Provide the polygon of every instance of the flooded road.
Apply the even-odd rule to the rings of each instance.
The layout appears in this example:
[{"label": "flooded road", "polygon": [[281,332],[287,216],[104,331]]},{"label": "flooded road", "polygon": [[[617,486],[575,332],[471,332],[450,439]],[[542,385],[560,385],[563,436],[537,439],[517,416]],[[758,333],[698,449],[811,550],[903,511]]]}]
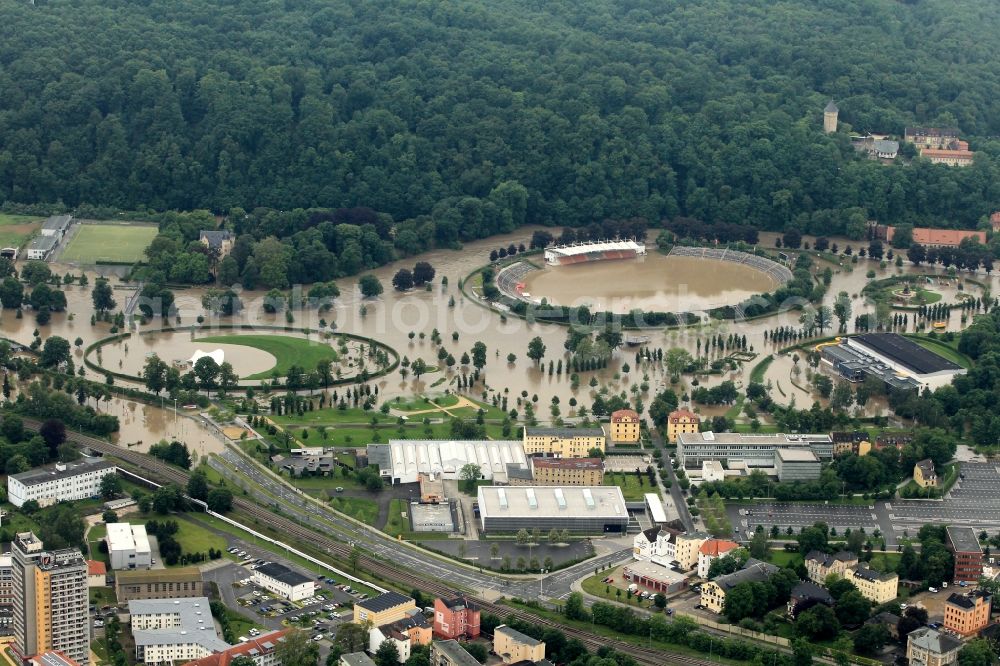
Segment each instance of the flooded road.
[{"label": "flooded road", "polygon": [[544,298],[551,304],[567,306],[590,305],[592,310],[626,314],[635,308],[653,312],[691,312],[738,304],[756,294],[773,291],[779,283],[761,271],[749,266],[726,261],[682,256],[664,256],[656,251],[636,258],[556,266],[546,265],[540,270],[525,275],[525,296],[537,301]]}]

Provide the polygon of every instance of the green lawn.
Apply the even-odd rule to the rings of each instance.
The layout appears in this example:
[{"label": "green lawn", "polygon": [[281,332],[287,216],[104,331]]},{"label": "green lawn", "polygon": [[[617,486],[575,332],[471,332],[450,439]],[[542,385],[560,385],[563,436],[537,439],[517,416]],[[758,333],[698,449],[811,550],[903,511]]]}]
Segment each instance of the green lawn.
[{"label": "green lawn", "polygon": [[378,517],[378,504],[375,500],[353,497],[334,497],[330,502],[331,507],[359,521],[373,526]]},{"label": "green lawn", "polygon": [[41,221],[38,217],[6,214],[0,213],[0,247],[19,247],[35,232],[41,227]]},{"label": "green lawn", "polygon": [[111,605],[117,602],[114,588],[110,587],[95,587],[93,588],[89,588],[89,597],[90,603],[98,606]]},{"label": "green lawn", "polygon": [[141,261],[144,257],[144,251],[150,244],[158,232],[158,227],[150,225],[120,224],[110,223],[106,224],[82,224],[61,255],[61,261],[89,264],[95,264],[101,261],[127,263]]},{"label": "green lawn", "polygon": [[267,371],[248,376],[243,379],[265,379],[274,375],[285,376],[289,368],[294,365],[310,370],[314,369],[321,360],[336,361],[337,353],[328,344],[302,338],[282,335],[221,335],[197,338],[195,342],[211,342],[249,346],[272,354],[276,360],[275,366]]},{"label": "green lawn", "polygon": [[775,358],[770,354],[754,366],[749,377],[749,382],[763,383],[766,372],[768,368]]},{"label": "green lawn", "polygon": [[392,424],[396,422],[396,417],[384,415],[376,411],[369,411],[359,408],[349,408],[341,409],[334,406],[321,409],[315,409],[311,411],[304,411],[302,415],[295,413],[269,417],[278,425],[297,424],[314,424],[318,425],[349,424],[369,424],[374,416],[378,423],[387,423]]},{"label": "green lawn", "polygon": [[971,360],[952,346],[940,340],[933,339],[922,335],[912,334],[905,335],[922,347],[951,361],[964,368],[968,368],[972,365]]},{"label": "green lawn", "polygon": [[433,402],[427,398],[421,397],[416,398],[406,401],[394,401],[390,403],[393,408],[402,411],[410,411],[431,410],[440,407],[448,408],[458,403],[458,397],[454,395],[443,395],[432,398]]},{"label": "green lawn", "polygon": [[405,539],[410,530],[410,524],[409,519],[402,516],[402,512],[408,512],[409,505],[407,501],[402,499],[393,499],[390,504],[389,512],[386,524],[383,531],[390,535],[395,537],[402,534]]},{"label": "green lawn", "polygon": [[110,560],[108,554],[100,552],[100,544],[107,535],[107,529],[105,524],[99,524],[90,529],[87,535],[87,540],[90,550],[89,558],[104,562],[110,571]]},{"label": "green lawn", "polygon": [[179,527],[175,538],[181,545],[183,552],[188,553],[204,552],[206,556],[210,548],[214,548],[223,551],[227,549],[227,543],[224,538],[210,531],[198,524],[180,516],[175,516]]},{"label": "green lawn", "polygon": [[650,486],[648,479],[644,473],[642,476],[642,483],[641,485],[638,477],[633,473],[610,472],[605,474],[603,485],[608,486],[617,486],[621,488],[625,501],[641,501],[646,493],[655,492],[659,492],[656,486]]}]

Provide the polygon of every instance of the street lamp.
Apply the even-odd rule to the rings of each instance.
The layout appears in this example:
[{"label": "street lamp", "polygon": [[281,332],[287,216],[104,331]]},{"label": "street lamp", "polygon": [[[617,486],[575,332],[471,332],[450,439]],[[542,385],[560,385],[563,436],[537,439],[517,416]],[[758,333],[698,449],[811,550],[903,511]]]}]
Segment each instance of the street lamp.
[{"label": "street lamp", "polygon": [[543,588],[544,576],[550,571],[544,568],[540,570],[541,575],[539,579],[540,587],[539,597],[542,598],[543,596]]}]

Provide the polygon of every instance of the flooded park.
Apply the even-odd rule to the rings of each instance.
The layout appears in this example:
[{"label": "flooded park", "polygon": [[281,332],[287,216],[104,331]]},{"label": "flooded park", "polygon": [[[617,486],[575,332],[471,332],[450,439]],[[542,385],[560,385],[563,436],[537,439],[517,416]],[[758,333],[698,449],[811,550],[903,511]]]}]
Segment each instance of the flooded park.
[{"label": "flooded park", "polygon": [[[687,374],[672,386],[664,363],[636,363],[637,347],[621,346],[603,369],[585,373],[574,383],[568,371],[557,375],[548,370],[549,360],[568,362],[565,325],[531,322],[492,307],[459,287],[462,281],[488,263],[491,249],[530,240],[533,229],[527,227],[515,233],[466,244],[461,251],[437,250],[371,271],[386,288],[378,298],[362,298],[355,277],[338,280],[341,293],[329,310],[304,308],[294,312],[294,323],[288,323],[285,313],[265,311],[263,291],[241,291],[243,310],[230,318],[207,314],[202,304],[203,287],[175,290],[178,319],[167,322],[173,331],[160,331],[164,323],[155,319],[87,354],[102,369],[138,376],[148,356],[154,353],[168,363],[182,363],[196,352],[222,351],[240,377],[265,377],[275,366],[275,356],[260,348],[218,340],[237,326],[254,335],[283,335],[301,338],[310,345],[334,350],[334,367],[348,377],[359,368],[364,343],[353,342],[345,353],[341,333],[353,334],[379,342],[410,362],[422,358],[431,369],[420,377],[397,370],[368,381],[378,388],[381,399],[458,391],[462,367],[441,367],[433,333],[437,329],[443,349],[458,359],[478,341],[487,347],[487,362],[473,398],[508,397],[512,408],[520,395],[537,396],[538,405],[548,406],[555,397],[561,402],[561,419],[577,415],[571,404],[589,407],[598,394],[629,394],[647,407],[656,393],[669,385],[681,396],[691,388],[693,377]],[[531,284],[532,293],[549,294],[555,301],[585,299],[614,301],[624,308],[650,307],[681,298],[704,307],[732,302],[774,287],[769,276],[739,265],[651,253],[642,262],[610,261],[537,271]],[[996,291],[995,277],[983,273],[948,276],[942,268],[885,265],[863,258],[814,254],[812,271],[818,276],[829,268],[832,274],[823,304],[830,305],[840,291],[849,294],[852,312],[847,331],[853,332],[852,318],[875,311],[861,291],[873,280],[900,275],[919,275],[923,288],[946,304]],[[768,356],[789,345],[765,339],[765,333],[783,327],[800,328],[801,311],[793,310],[744,321],[703,320],[698,325],[640,331],[648,348],[680,348],[704,358],[710,336],[740,334],[755,357],[715,373],[698,374],[697,385],[710,387],[729,379],[744,389],[751,369]],[[221,447],[208,430],[165,399],[163,406],[139,404],[116,398],[97,407],[115,413],[121,420],[120,444],[144,448],[162,438],[183,437],[200,455]],[[39,331],[43,338],[56,334],[74,343],[74,360],[80,366],[88,345],[113,337],[110,323],[92,323],[91,286],[65,286],[68,307]],[[775,401],[807,408],[818,397],[797,374],[792,353],[774,357],[763,376]],[[438,273],[429,290],[393,291],[392,274],[416,260],[427,261]],[[29,312],[21,319],[10,309],[0,312],[2,336],[27,346],[39,327]],[[110,278],[119,308],[128,300],[130,286],[118,278],[111,266],[86,272],[91,282],[102,273]],[[527,358],[528,342],[537,335],[547,349],[540,365]],[[963,327],[958,307],[938,327],[949,332]],[[865,416],[881,412],[885,407],[873,399],[862,409]],[[725,413],[726,407],[694,406],[705,415]],[[761,234],[761,247],[774,247],[774,234]],[[103,382],[104,374],[87,366],[86,377]],[[905,332],[915,331],[916,320],[911,311]],[[543,421],[550,418],[547,408],[539,408],[536,415]],[[80,271],[53,264],[53,272]],[[726,356],[713,348],[708,361]],[[129,386],[128,380],[115,380],[118,386]]]}]

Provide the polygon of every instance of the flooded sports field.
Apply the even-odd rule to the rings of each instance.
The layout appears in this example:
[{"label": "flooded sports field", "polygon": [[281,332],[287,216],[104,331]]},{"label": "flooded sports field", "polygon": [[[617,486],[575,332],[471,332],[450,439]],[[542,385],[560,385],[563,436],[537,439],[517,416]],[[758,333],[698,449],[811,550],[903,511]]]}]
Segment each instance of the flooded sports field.
[{"label": "flooded sports field", "polygon": [[549,304],[568,306],[590,305],[592,309],[622,314],[638,308],[645,311],[684,312],[701,311],[727,305],[735,305],[757,294],[773,291],[779,285],[777,281],[756,268],[742,264],[700,257],[672,256],[651,253],[643,257],[546,267],[525,275],[525,290],[532,300],[546,299]]}]

